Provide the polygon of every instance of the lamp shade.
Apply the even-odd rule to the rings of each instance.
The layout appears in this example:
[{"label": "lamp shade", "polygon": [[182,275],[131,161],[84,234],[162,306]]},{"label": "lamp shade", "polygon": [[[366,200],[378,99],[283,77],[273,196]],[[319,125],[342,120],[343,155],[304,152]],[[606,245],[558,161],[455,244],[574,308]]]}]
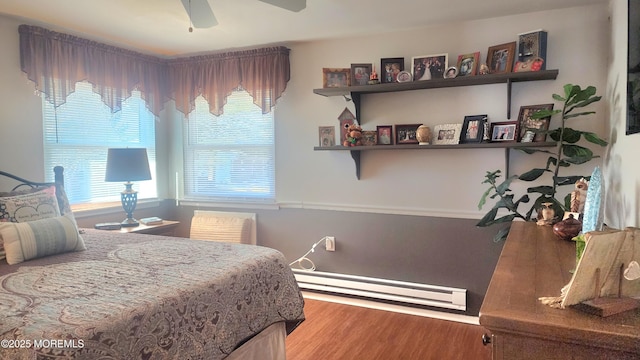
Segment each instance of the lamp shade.
[{"label": "lamp shade", "polygon": [[144,148],[110,148],[108,151],[105,181],[110,182],[123,182],[147,180],[152,179],[150,171],[146,149]]}]

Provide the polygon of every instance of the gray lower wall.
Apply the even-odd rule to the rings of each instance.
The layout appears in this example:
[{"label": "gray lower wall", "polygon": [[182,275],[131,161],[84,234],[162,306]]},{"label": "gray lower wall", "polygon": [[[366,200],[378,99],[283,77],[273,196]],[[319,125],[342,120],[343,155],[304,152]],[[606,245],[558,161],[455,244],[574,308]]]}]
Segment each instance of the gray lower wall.
[{"label": "gray lower wall", "polygon": [[[269,210],[202,208],[187,206],[175,207],[175,201],[162,201],[160,208],[135,210],[135,218],[155,216],[182,221],[176,235],[188,237],[191,218],[195,209],[252,212],[257,213],[257,237],[258,245],[274,248],[282,252],[289,261],[294,261],[308,251],[315,242],[328,235],[336,237],[336,252],[326,252],[322,243],[309,257],[315,264],[318,271],[322,271],[462,288],[467,289],[467,310],[464,315],[477,316],[503,245],[492,240],[497,228],[479,228],[475,226],[476,220],[324,210],[294,209]],[[78,224],[82,227],[91,227],[97,222],[120,221],[126,216],[123,212],[116,215],[112,214],[92,217],[78,217]],[[453,310],[433,308],[437,310],[461,313]]]},{"label": "gray lower wall", "polygon": [[[328,235],[336,237],[336,252],[326,252],[321,245],[309,257],[315,264],[318,271],[322,271],[463,288],[468,290],[466,315],[478,315],[480,307],[503,245],[492,240],[496,228],[477,228],[474,220],[321,210],[296,209],[262,210],[214,209],[232,211],[245,211],[257,213],[257,231],[258,245],[276,248],[292,262],[307,252],[315,242]],[[175,212],[182,223],[179,235],[188,236],[188,225],[196,207],[182,206]]]}]

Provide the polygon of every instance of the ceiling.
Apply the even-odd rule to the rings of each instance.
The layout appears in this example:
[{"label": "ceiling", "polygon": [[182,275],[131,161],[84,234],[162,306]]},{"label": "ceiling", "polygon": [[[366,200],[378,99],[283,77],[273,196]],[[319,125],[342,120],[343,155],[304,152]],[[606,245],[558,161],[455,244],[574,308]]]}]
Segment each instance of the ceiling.
[{"label": "ceiling", "polygon": [[245,48],[259,45],[276,44],[396,31],[442,23],[464,21],[607,2],[610,0],[439,0],[307,0],[307,8],[296,13],[255,0],[208,0],[219,24],[213,28],[189,30],[189,18],[180,0],[0,0],[0,13],[17,18],[27,24],[34,25],[145,53],[173,57],[207,53],[236,48]]}]

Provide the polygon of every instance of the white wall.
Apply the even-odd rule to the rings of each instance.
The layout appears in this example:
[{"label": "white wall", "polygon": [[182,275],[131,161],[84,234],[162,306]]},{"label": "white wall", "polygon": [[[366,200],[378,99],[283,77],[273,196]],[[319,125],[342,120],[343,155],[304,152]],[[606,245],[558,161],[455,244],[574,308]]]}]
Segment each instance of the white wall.
[{"label": "white wall", "polygon": [[[293,207],[318,208],[476,218],[485,212],[476,210],[477,202],[485,187],[481,184],[485,171],[504,168],[504,151],[499,149],[374,151],[362,153],[362,180],[356,180],[354,164],[348,152],[312,151],[318,140],[318,126],[338,124],[337,117],[347,104],[353,112],[353,105],[337,97],[327,98],[313,94],[312,90],[322,86],[322,67],[349,67],[351,63],[372,63],[379,67],[380,57],[404,57],[407,68],[412,56],[448,53],[452,65],[459,54],[481,51],[481,59],[486,59],[487,47],[516,40],[519,33],[542,28],[549,32],[547,69],[559,69],[558,80],[513,84],[512,120],[516,118],[520,106],[552,102],[551,93],[560,92],[565,83],[596,86],[602,94],[606,84],[606,70],[609,36],[608,9],[606,5],[592,5],[583,7],[437,26],[396,33],[364,37],[291,44],[292,78],[276,110],[277,165],[276,169],[278,202]],[[40,97],[34,96],[33,85],[24,78],[19,68],[18,21],[3,16],[0,25],[0,39],[4,46],[0,61],[0,152],[0,169],[36,179],[43,178],[41,115]],[[506,85],[486,85],[477,86],[370,95],[364,97],[361,120],[364,129],[375,129],[375,125],[423,123],[433,126],[440,123],[461,122],[465,115],[487,113],[492,121],[506,121]],[[167,177],[160,193],[172,195],[174,170],[182,158],[176,124],[168,124],[174,116],[162,116],[159,127],[164,132],[158,145],[159,152],[169,163],[159,172]],[[593,107],[598,114],[586,120],[579,128],[606,135],[604,101]],[[520,174],[536,165],[545,164],[545,158],[536,158],[512,152],[512,173]],[[596,162],[585,165],[581,173],[589,175]],[[512,187],[520,193],[528,183]]]},{"label": "white wall", "polygon": [[[481,51],[481,61],[486,59],[488,47],[517,40],[516,34],[542,28],[549,32],[547,69],[560,69],[557,80],[513,84],[512,120],[516,119],[520,106],[553,102],[551,95],[562,91],[562,86],[567,83],[596,86],[600,95],[605,92],[609,28],[606,4],[437,26],[410,31],[373,36],[292,44],[292,77],[285,95],[277,107],[277,191],[279,200],[305,207],[352,209],[396,213],[420,213],[425,215],[479,218],[477,203],[485,188],[482,182],[485,171],[504,168],[504,151],[499,149],[374,151],[362,153],[362,175],[360,181],[356,180],[353,161],[348,152],[312,151],[318,143],[318,126],[338,124],[337,117],[346,105],[353,111],[353,105],[338,97],[326,98],[312,93],[312,89],[322,87],[322,68],[349,67],[351,63],[374,63],[378,69],[382,57],[404,57],[407,68],[412,56],[447,53],[452,65],[459,54]],[[443,123],[462,122],[465,115],[487,113],[491,121],[506,121],[506,84],[477,86],[367,95],[363,99],[361,122],[364,129],[375,129],[376,125],[424,123],[430,126]],[[606,115],[604,101],[591,107],[598,113],[582,121],[576,127],[606,136]],[[544,166],[547,157],[537,158],[512,152],[512,173],[520,174],[535,166]],[[584,165],[580,175],[589,175],[598,161]],[[513,186],[521,190],[529,183]]]},{"label": "white wall", "polygon": [[611,145],[605,158],[604,173],[606,193],[605,212],[605,222],[611,226],[618,228],[623,228],[627,226],[640,226],[640,168],[638,164],[638,155],[640,151],[640,134],[625,135],[626,127],[626,115],[627,103],[626,99],[627,65],[627,0],[611,0],[612,34],[611,46],[607,49],[610,53],[610,58],[607,89],[607,99],[610,106],[608,110],[610,119],[609,136],[611,140]]}]

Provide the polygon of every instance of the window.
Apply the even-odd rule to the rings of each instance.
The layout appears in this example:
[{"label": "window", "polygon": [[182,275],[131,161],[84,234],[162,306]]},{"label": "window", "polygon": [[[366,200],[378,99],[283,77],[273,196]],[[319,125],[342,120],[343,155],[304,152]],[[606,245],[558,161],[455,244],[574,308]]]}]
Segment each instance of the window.
[{"label": "window", "polygon": [[53,166],[62,165],[65,170],[65,189],[71,204],[95,202],[120,201],[120,193],[124,188],[122,183],[105,182],[105,173],[108,147],[143,147],[147,149],[149,164],[153,180],[134,183],[134,189],[138,190],[138,199],[157,197],[156,177],[155,134],[155,117],[147,108],[139,92],[134,91],[131,97],[122,103],[122,109],[114,114],[103,102],[99,95],[93,92],[91,83],[78,82],[74,93],[68,96],[65,103],[56,109],[47,101],[43,99],[44,137],[44,157],[46,180],[53,181]]},{"label": "window", "polygon": [[223,114],[217,117],[210,113],[207,101],[201,96],[196,99],[195,108],[184,121],[184,160],[185,198],[198,199],[207,198],[214,201],[231,202],[271,202],[275,200],[274,128],[273,113],[262,114],[261,109],[253,103],[253,99],[246,91],[236,90],[228,97]]}]

